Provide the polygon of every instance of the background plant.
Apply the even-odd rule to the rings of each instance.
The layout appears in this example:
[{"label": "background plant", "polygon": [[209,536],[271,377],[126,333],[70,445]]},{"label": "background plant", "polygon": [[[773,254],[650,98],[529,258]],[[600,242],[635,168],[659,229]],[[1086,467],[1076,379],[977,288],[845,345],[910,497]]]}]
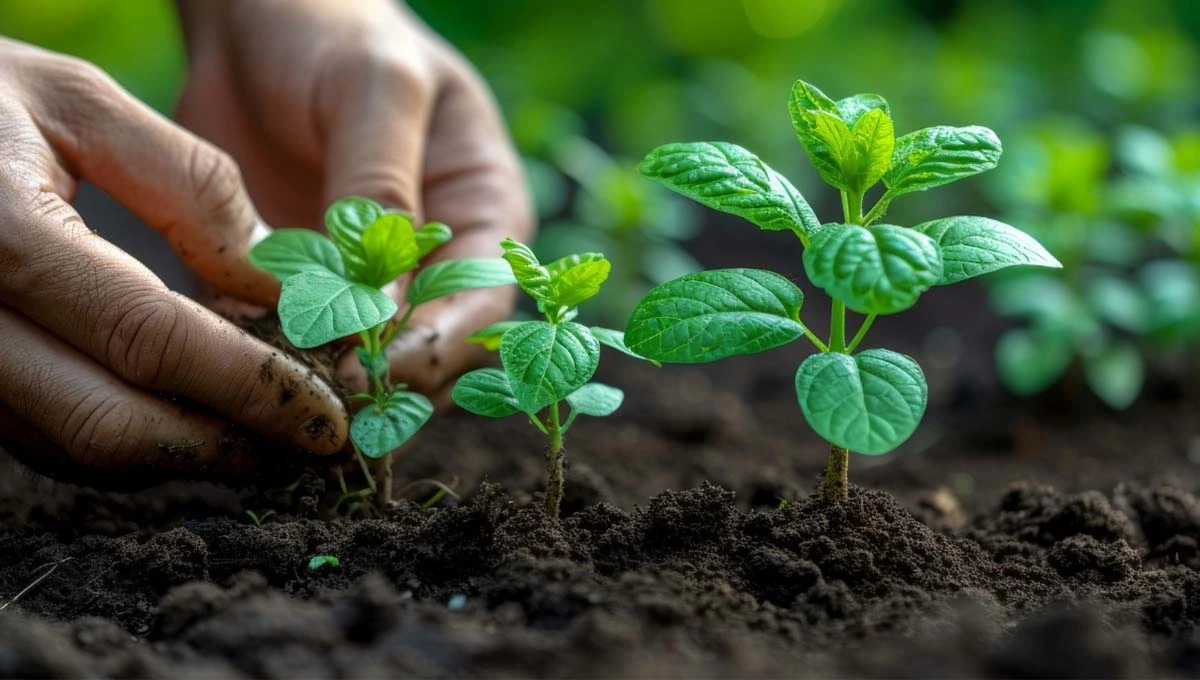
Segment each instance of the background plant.
[{"label": "background plant", "polygon": [[[390,454],[418,431],[433,414],[433,406],[425,396],[391,383],[387,347],[405,328],[415,309],[425,302],[468,289],[514,284],[511,270],[503,260],[482,258],[442,261],[424,267],[415,275],[405,295],[406,310],[397,320],[398,304],[381,288],[419,267],[422,259],[453,237],[450,228],[434,221],[416,228],[408,214],[385,210],[378,204],[365,198],[347,198],[332,203],[324,218],[328,236],[306,229],[279,229],[250,250],[251,261],[283,282],[277,310],[284,335],[298,348],[311,348],[356,335],[361,343],[354,350],[368,378],[368,392],[349,397],[367,403],[351,418],[350,439],[369,486],[364,491],[350,492],[338,469],[343,496],[338,505],[377,492],[380,503],[391,499]],[[367,459],[381,461],[368,466]]]},{"label": "background plant", "polygon": [[478,369],[461,376],[452,390],[452,399],[468,412],[497,419],[523,413],[546,438],[547,482],[544,506],[548,515],[557,519],[563,494],[566,434],[579,414],[604,418],[619,409],[624,397],[621,389],[590,381],[598,366],[602,344],[637,357],[625,346],[623,333],[606,328],[585,326],[574,321],[580,304],[596,296],[609,275],[612,264],[600,253],[573,254],[543,265],[529,247],[508,238],[502,244],[505,259],[520,287],[535,301],[544,320],[512,321],[491,325],[476,333],[472,339],[499,351],[503,369],[489,368]]},{"label": "background plant", "polygon": [[[808,279],[832,298],[829,339],[825,342],[799,319],[804,295],[787,277],[754,268],[697,272],[656,287],[635,308],[625,333],[630,350],[663,362],[697,363],[768,350],[804,336],[819,350],[803,362],[794,377],[798,402],[809,425],[832,445],[822,489],[826,500],[842,500],[848,495],[848,451],[877,455],[894,449],[912,434],[925,411],[928,390],[922,370],[912,358],[887,349],[857,350],[877,317],[909,309],[926,290],[1016,265],[1061,266],[1038,242],[1012,226],[983,217],[961,216],[933,220],[910,228],[876,223],[896,197],[937,187],[994,168],[1001,154],[1000,141],[991,130],[979,126],[927,128],[896,138],[889,106],[880,95],[860,94],[836,102],[812,85],[799,80],[793,86],[788,109],[798,138],[822,180],[840,191],[844,222],[822,224],[795,186],[747,150],[725,142],[671,144],[654,149],[640,165],[641,173],[707,206],[746,218],[764,230],[794,232],[803,247],[803,267]],[[869,210],[864,210],[864,195],[881,180],[886,188]],[[852,338],[847,333],[847,309],[865,316]]]}]

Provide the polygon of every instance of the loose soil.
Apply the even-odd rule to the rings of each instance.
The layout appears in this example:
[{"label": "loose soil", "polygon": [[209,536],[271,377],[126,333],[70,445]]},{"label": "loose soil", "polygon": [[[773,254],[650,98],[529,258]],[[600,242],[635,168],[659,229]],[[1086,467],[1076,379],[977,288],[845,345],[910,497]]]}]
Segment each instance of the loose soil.
[{"label": "loose soil", "polygon": [[[316,515],[325,482],[306,475],[287,488],[239,490],[176,483],[135,494],[107,494],[33,477],[9,459],[0,462],[0,676],[224,677],[527,676],[541,677],[957,676],[1092,677],[1192,676],[1200,672],[1200,431],[1195,417],[1200,398],[1177,381],[1157,377],[1148,397],[1127,414],[1112,414],[1071,384],[1040,399],[1021,402],[1001,395],[990,372],[990,346],[1002,325],[984,312],[981,288],[935,290],[919,310],[881,322],[870,340],[913,354],[925,367],[931,386],[930,410],[918,434],[897,453],[875,458],[852,456],[850,501],[831,505],[812,497],[826,452],[799,415],[791,390],[792,374],[806,351],[801,345],[706,368],[651,368],[607,354],[601,379],[626,388],[628,402],[617,417],[579,422],[571,434],[563,521],[548,522],[536,501],[545,476],[537,432],[517,419],[490,422],[455,413],[438,419],[397,462],[396,479],[446,481],[461,494],[424,511],[431,487],[413,483],[397,506],[373,517],[324,521]],[[337,555],[341,566],[311,572],[307,562],[316,554]],[[244,508],[279,512],[259,528],[247,520]],[[750,262],[723,252],[715,266]],[[820,328],[820,309],[804,310]]]}]

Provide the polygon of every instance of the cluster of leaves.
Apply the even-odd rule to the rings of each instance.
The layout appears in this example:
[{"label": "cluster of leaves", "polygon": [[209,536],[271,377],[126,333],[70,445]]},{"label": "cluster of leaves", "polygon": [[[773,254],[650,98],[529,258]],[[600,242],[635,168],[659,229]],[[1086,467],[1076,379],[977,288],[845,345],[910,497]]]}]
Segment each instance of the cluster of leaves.
[{"label": "cluster of leaves", "polygon": [[1025,321],[1003,335],[996,348],[997,373],[1006,387],[1018,395],[1032,395],[1051,387],[1078,365],[1090,390],[1114,410],[1128,408],[1142,392],[1148,365],[1156,359],[1165,363],[1200,339],[1200,136],[1189,132],[1169,138],[1145,127],[1123,127],[1112,141],[1078,121],[1054,120],[1030,128],[1022,138],[1012,173],[1001,173],[993,187],[996,198],[1060,256],[1065,266],[1061,272],[1019,271],[993,281],[992,300],[996,312]]},{"label": "cluster of leaves", "polygon": [[[810,426],[837,449],[880,455],[895,448],[912,434],[924,413],[928,389],[921,369],[912,358],[887,349],[856,351],[876,317],[908,310],[927,289],[1022,264],[1056,268],[1060,264],[1032,238],[1011,226],[983,217],[962,216],[937,219],[909,228],[876,222],[896,197],[931,189],[996,167],[1002,145],[989,128],[933,126],[896,138],[888,103],[878,95],[862,94],[835,101],[810,84],[798,80],[793,88],[788,109],[798,138],[823,180],[842,193],[843,222],[822,223],[795,186],[749,151],[725,142],[671,144],[654,149],[639,166],[642,174],[709,207],[743,217],[764,230],[792,231],[803,245],[803,269],[810,281],[832,298],[832,322],[827,342],[819,338],[800,320],[803,292],[785,277],[769,271],[742,269],[705,271],[683,276],[654,288],[635,308],[625,334],[630,351],[663,362],[695,363],[760,352],[806,336],[819,351],[801,363],[794,379],[799,405]],[[846,309],[866,315],[855,336],[847,342]],[[886,188],[872,208],[864,213],[864,194],[881,180]]]},{"label": "cluster of leaves", "polygon": [[349,434],[357,452],[370,458],[382,458],[412,437],[431,416],[434,408],[426,397],[389,382],[388,343],[403,331],[414,310],[423,303],[467,289],[513,284],[511,268],[500,258],[445,260],[420,268],[405,293],[406,312],[397,321],[398,305],[382,288],[419,267],[423,258],[453,237],[448,226],[433,221],[416,228],[410,214],[385,209],[369,199],[353,197],[334,202],[324,216],[328,236],[309,229],[280,229],[252,248],[249,259],[283,283],[277,310],[284,335],[298,348],[310,348],[357,335],[362,344],[354,349],[369,379],[371,391],[354,397],[370,402],[353,416]]},{"label": "cluster of leaves", "polygon": [[[547,510],[556,517],[561,496],[563,438],[579,414],[604,418],[617,410],[625,397],[620,389],[591,381],[598,366],[602,344],[634,356],[625,345],[623,333],[606,328],[585,326],[574,321],[580,304],[596,296],[611,272],[611,263],[600,253],[574,254],[543,265],[528,247],[509,238],[502,242],[505,258],[519,286],[535,301],[544,320],[509,321],[491,325],[474,334],[470,340],[499,351],[502,368],[480,368],[461,376],[452,391],[452,399],[467,411],[495,419],[523,413],[547,438],[549,468]],[[559,406],[564,401],[570,409],[564,420]]]}]

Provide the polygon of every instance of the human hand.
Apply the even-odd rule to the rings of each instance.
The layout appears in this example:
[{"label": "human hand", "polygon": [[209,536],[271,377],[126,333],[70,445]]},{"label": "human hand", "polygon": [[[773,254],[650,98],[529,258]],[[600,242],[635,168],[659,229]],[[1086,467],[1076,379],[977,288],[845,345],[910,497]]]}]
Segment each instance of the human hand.
[{"label": "human hand", "polygon": [[0,436],[6,449],[32,467],[61,477],[85,472],[84,480],[135,484],[166,475],[208,477],[238,473],[254,467],[247,440],[230,423],[238,423],[279,442],[325,455],[341,449],[346,437],[347,417],[335,394],[301,366],[187,298],[172,292],[138,261],[93,232],[70,205],[79,179],[91,181],[161,233],[193,271],[215,288],[253,299],[269,299],[279,287],[243,259],[258,218],[229,156],[170,123],[128,94],[95,66],[0,37],[0,337]]},{"label": "human hand", "polygon": [[[339,198],[358,195],[452,226],[456,238],[429,257],[425,265],[446,259],[499,255],[502,237],[529,238],[533,221],[519,164],[499,114],[484,84],[465,60],[402,6],[388,0],[329,2],[322,0],[179,0],[191,68],[178,113],[179,121],[230,152],[242,169],[255,204],[272,225],[319,227],[325,206]],[[506,318],[514,302],[511,288],[474,290],[420,306],[411,321],[412,331],[391,345],[393,379],[429,394],[447,389],[455,376],[486,359],[481,349],[464,341],[478,327]],[[340,366],[352,390],[366,385],[356,358],[348,354]],[[403,308],[404,279],[391,291]]]}]

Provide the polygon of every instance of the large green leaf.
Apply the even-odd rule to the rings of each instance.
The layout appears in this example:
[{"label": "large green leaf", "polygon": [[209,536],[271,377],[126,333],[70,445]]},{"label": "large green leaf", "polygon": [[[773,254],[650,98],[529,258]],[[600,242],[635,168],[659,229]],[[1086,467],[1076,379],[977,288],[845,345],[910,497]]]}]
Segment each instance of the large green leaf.
[{"label": "large green leaf", "polygon": [[352,269],[365,265],[365,260],[361,243],[362,235],[370,225],[384,213],[383,207],[372,200],[360,197],[348,197],[333,202],[326,211],[325,224],[328,234]]},{"label": "large green leaf", "polygon": [[814,354],[802,363],[796,375],[796,391],[801,408],[807,421],[819,435],[831,443],[855,452],[873,455],[887,453],[909,438],[923,417],[927,401],[927,385],[921,368],[909,357],[886,349],[871,349],[853,356],[837,353]]},{"label": "large green leaf", "polygon": [[371,458],[380,458],[395,450],[411,438],[432,416],[434,408],[430,400],[420,394],[403,390],[392,393],[382,404],[371,403],[354,415],[350,428],[350,437],[356,447],[365,455]]},{"label": "large green leaf", "polygon": [[916,191],[922,191],[992,169],[997,165],[1002,149],[1000,141],[992,130],[979,126],[960,127],[938,126],[915,131],[896,140],[891,166],[883,178],[889,194],[893,197]]},{"label": "large green leaf", "polygon": [[406,294],[407,301],[414,306],[442,297],[466,290],[510,285],[516,282],[509,264],[504,260],[497,258],[465,258],[436,263],[425,267],[415,276]]},{"label": "large green leaf", "polygon": [[508,379],[504,371],[494,368],[484,368],[468,372],[459,378],[452,390],[451,396],[455,403],[466,410],[477,415],[494,418],[502,418],[521,412],[520,406],[512,392]]},{"label": "large green leaf", "polygon": [[285,336],[298,348],[312,348],[369,329],[391,319],[398,307],[391,298],[377,289],[348,281],[331,273],[313,270],[301,272],[284,281],[277,310]]},{"label": "large green leaf", "polygon": [[360,282],[380,288],[395,280],[399,275],[415,268],[418,264],[419,250],[411,221],[405,216],[394,213],[388,213],[381,216],[364,230],[361,236],[361,244],[364,261],[362,266],[355,268],[355,274]]},{"label": "large green leaf", "polygon": [[882,96],[875,94],[859,94],[836,101],[836,108],[841,118],[852,128],[864,114],[875,109],[880,109],[890,118],[891,114],[889,105]]},{"label": "large green leaf", "polygon": [[590,330],[595,338],[603,345],[607,346],[631,357],[647,361],[657,367],[661,367],[661,362],[641,355],[635,352],[628,347],[625,342],[625,333],[621,331],[600,327],[590,327]]},{"label": "large green leaf", "polygon": [[629,349],[639,355],[660,361],[680,363],[702,363],[736,355],[753,354],[791,342],[803,334],[804,329],[797,319],[803,300],[803,293],[789,280],[772,272],[752,269],[726,269],[698,272],[687,275],[653,288],[638,304],[632,313],[624,339]]},{"label": "large green leaf", "polygon": [[501,359],[512,390],[522,410],[527,413],[536,413],[549,405],[565,398],[588,382],[597,368],[599,357],[599,343],[585,326],[571,322],[553,324],[542,321],[530,321],[510,330],[503,336],[500,347]]},{"label": "large green leaf", "polygon": [[331,240],[318,232],[306,229],[281,229],[275,231],[249,251],[248,258],[253,264],[270,273],[282,282],[291,276],[304,271],[314,270],[325,271],[341,276],[345,275],[345,267],[338,249]]},{"label": "large green leaf", "polygon": [[1026,265],[1061,269],[1060,262],[1033,238],[1012,226],[985,217],[955,216],[931,221],[915,226],[914,230],[930,237],[937,243],[942,253],[943,271],[937,285],[947,285],[1009,267]]},{"label": "large green leaf", "polygon": [[615,412],[621,405],[624,398],[623,390],[600,383],[588,383],[565,398],[573,410],[580,414],[596,417],[605,417]]},{"label": "large green leaf", "polygon": [[1059,334],[1036,333],[1023,329],[1013,329],[1003,334],[998,341],[995,352],[997,373],[1001,383],[1010,391],[1019,396],[1029,396],[1043,391],[1064,375],[1072,360],[1074,351],[1069,338]]},{"label": "large green leaf", "polygon": [[541,264],[536,256],[529,247],[510,238],[506,238],[500,243],[504,251],[503,259],[509,263],[513,274],[518,284],[523,290],[537,301],[544,304],[553,304],[554,297],[551,277],[547,269]]},{"label": "large green leaf", "polygon": [[1140,353],[1135,345],[1128,341],[1112,342],[1095,354],[1087,357],[1084,362],[1085,377],[1093,392],[1110,407],[1117,410],[1123,410],[1132,405],[1141,392],[1145,378],[1144,364]]},{"label": "large green leaf", "polygon": [[744,148],[724,142],[666,144],[650,152],[638,167],[642,174],[662,183],[671,189],[711,208],[741,217],[766,230],[792,230],[804,238],[821,226],[809,204],[788,180]]},{"label": "large green leaf", "polygon": [[942,259],[937,244],[929,237],[913,230],[891,225],[875,225],[868,227],[835,224],[826,226],[815,236],[803,255],[805,271],[812,282],[851,309],[859,313],[891,314],[911,307],[922,293],[938,282],[942,274]]}]

